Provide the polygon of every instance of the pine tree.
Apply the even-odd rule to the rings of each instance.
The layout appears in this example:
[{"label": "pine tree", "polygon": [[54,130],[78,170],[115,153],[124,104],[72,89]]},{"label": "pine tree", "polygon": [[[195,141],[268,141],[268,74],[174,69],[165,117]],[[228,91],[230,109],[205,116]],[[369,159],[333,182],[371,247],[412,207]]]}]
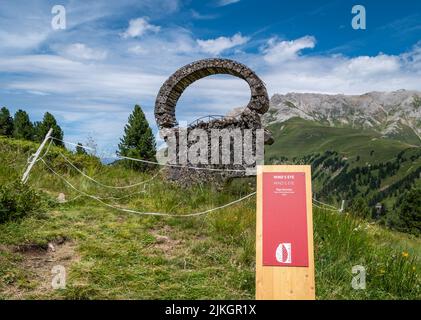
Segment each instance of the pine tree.
[{"label": "pine tree", "polygon": [[406,192],[403,197],[399,217],[402,223],[402,231],[411,233],[416,234],[421,234],[421,188],[414,188],[407,192]]},{"label": "pine tree", "polygon": [[34,130],[33,125],[30,120],[28,115],[25,111],[21,110],[18,110],[15,114],[13,123],[14,123],[13,133],[13,137],[17,139],[33,140],[34,136]]},{"label": "pine tree", "polygon": [[44,134],[44,137],[40,137],[41,127],[42,122],[40,121],[35,121],[33,124],[34,135],[33,139],[35,140],[33,141],[42,141],[45,136]]},{"label": "pine tree", "polygon": [[36,138],[38,141],[42,141],[45,137],[51,127],[53,131],[51,136],[55,138],[59,140],[52,140],[54,144],[58,146],[64,147],[64,144],[61,140],[63,140],[63,132],[61,128],[57,123],[56,119],[55,118],[51,113],[47,112],[46,112],[41,123],[36,123]]},{"label": "pine tree", "polygon": [[13,119],[10,115],[9,111],[6,107],[2,107],[0,111],[0,135],[11,137],[13,133]]},{"label": "pine tree", "polygon": [[[142,110],[139,105],[136,105],[133,112],[129,117],[128,122],[124,130],[125,133],[119,145],[119,155],[146,160],[152,161],[156,161],[155,154],[156,156],[156,147],[155,140],[150,127]],[[122,162],[128,167],[139,170],[145,170],[153,166],[144,163],[126,160]]]}]

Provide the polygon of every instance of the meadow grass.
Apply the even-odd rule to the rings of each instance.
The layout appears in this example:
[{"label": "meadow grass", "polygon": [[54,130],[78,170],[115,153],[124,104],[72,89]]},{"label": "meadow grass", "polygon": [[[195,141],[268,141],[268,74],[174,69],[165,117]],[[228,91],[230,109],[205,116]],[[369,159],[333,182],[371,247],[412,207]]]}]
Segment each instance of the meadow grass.
[{"label": "meadow grass", "polygon": [[[36,190],[41,190],[46,199],[54,199],[62,191],[71,202],[46,206],[44,214],[0,224],[0,298],[7,299],[238,299],[253,299],[255,287],[255,200],[251,198],[231,207],[195,218],[145,216],[123,212],[106,207],[91,198],[79,197],[61,180],[47,170],[38,161],[28,183]],[[316,294],[318,299],[420,299],[420,239],[405,234],[393,232],[352,216],[314,208],[315,263],[316,267]],[[114,190],[96,185],[63,164],[53,149],[48,163],[84,192],[102,196],[127,197],[121,200],[107,200],[108,203],[141,211],[156,211],[183,214],[200,211],[230,202],[255,190],[254,178],[234,180],[223,187],[205,185],[183,188],[167,182],[162,174],[145,186],[127,190]],[[154,173],[137,173],[118,166],[102,166],[89,159],[75,158],[69,155],[88,174],[108,185],[126,185],[149,179]],[[19,177],[31,147],[10,142],[1,144],[0,182],[5,183]],[[50,271],[53,264],[65,264],[67,272],[67,289],[52,290],[50,284],[52,275]],[[351,285],[352,269],[354,265],[363,265],[367,271],[367,290],[354,290]],[[49,243],[53,243],[57,251],[56,255],[44,250],[32,251],[12,250],[25,245],[43,248]],[[65,255],[59,255],[66,248]]]}]

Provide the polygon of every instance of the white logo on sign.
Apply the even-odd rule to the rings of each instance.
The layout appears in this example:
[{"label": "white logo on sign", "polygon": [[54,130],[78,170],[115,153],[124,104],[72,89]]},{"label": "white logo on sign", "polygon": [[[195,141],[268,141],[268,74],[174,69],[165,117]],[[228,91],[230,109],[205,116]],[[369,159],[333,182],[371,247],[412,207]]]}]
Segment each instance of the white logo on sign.
[{"label": "white logo on sign", "polygon": [[278,262],[282,263],[286,263],[288,264],[292,262],[291,255],[291,243],[280,243],[276,251],[276,258]]}]

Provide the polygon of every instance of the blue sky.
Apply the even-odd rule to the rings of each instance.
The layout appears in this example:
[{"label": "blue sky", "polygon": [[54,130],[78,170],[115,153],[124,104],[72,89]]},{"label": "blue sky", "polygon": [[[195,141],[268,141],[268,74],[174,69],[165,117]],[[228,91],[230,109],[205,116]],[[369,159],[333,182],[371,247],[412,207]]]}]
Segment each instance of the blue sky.
[{"label": "blue sky", "polygon": [[[238,60],[253,68],[266,83],[269,93],[308,92],[359,94],[369,91],[384,91],[421,88],[421,2],[411,0],[389,1],[372,0],[360,1],[336,0],[277,1],[261,0],[185,0],[57,1],[0,1],[0,105],[8,107],[13,112],[20,108],[27,110],[33,120],[40,120],[44,112],[49,111],[55,115],[63,128],[67,140],[85,142],[88,136],[94,137],[100,149],[110,152],[116,148],[129,114],[136,103],[142,106],[152,126],[156,130],[153,112],[155,97],[164,80],[180,67],[194,60],[209,57],[224,57]],[[194,83],[182,96],[177,107],[177,120],[189,122],[207,114],[225,114],[235,107],[245,106],[249,98],[249,90],[245,82],[229,76],[213,76]],[[353,30],[351,8],[357,4],[364,5],[367,12],[367,30]],[[66,30],[53,30],[51,8],[58,3],[66,7]]]}]

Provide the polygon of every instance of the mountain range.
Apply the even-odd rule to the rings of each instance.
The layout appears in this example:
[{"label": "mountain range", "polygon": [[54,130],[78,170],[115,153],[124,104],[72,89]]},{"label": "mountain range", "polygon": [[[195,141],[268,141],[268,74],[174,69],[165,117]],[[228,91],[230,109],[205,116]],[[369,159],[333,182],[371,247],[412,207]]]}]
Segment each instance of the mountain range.
[{"label": "mountain range", "polygon": [[[312,165],[313,194],[319,199],[339,205],[342,200],[346,200],[346,209],[368,217],[372,217],[401,230],[406,230],[400,213],[401,205],[413,189],[421,190],[421,92],[400,90],[392,92],[372,92],[361,95],[333,95],[306,93],[275,94],[271,97],[269,110],[263,117],[263,122],[274,138],[274,144],[265,147],[265,164],[308,164]],[[376,209],[381,207],[381,212]]]},{"label": "mountain range", "polygon": [[289,93],[284,95],[276,94],[271,97],[269,112],[264,115],[263,120],[266,125],[285,122],[287,120],[295,117],[316,122],[324,126],[375,131],[385,138],[395,139],[417,146],[421,145],[421,92],[415,91],[400,90],[392,92],[371,92],[360,95],[345,95],[341,94],[333,95],[309,93]]}]

